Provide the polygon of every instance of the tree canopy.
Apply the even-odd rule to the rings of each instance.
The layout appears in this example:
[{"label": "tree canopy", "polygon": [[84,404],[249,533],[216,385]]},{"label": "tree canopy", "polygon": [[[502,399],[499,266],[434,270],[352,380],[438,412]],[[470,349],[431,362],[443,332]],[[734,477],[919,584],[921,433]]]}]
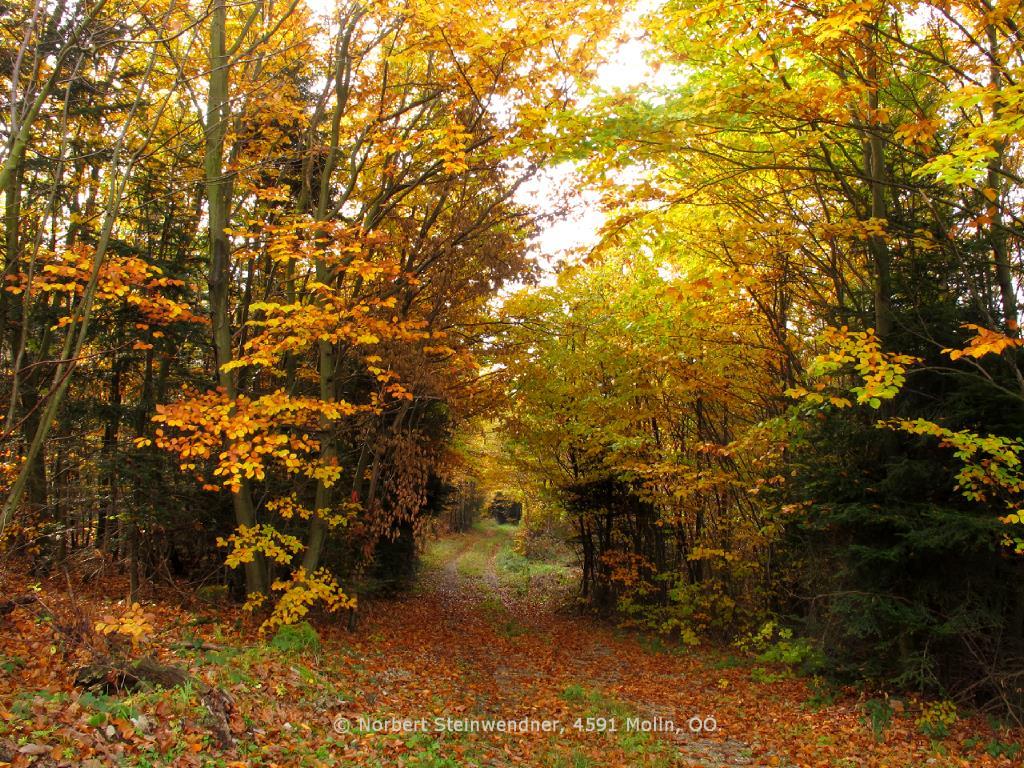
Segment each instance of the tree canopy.
[{"label": "tree canopy", "polygon": [[[638,5],[610,0],[341,0],[323,9],[300,1],[7,0],[0,23],[0,170],[4,270],[0,296],[0,530],[6,559],[45,574],[91,552],[129,573],[128,607],[155,581],[218,582],[268,630],[339,611],[354,615],[361,598],[408,584],[425,541],[444,523],[463,531],[497,491],[523,506],[522,541],[557,534],[579,557],[579,593],[590,610],[689,647],[785,632],[817,674],[956,697],[1020,715],[1024,666],[1024,343],[1019,326],[1024,245],[1024,12],[1010,0],[672,0]],[[595,244],[546,263],[537,237],[556,216],[532,190],[554,166],[597,203],[604,220]],[[625,90],[604,88],[601,75],[630,35],[643,46],[649,79]]]}]

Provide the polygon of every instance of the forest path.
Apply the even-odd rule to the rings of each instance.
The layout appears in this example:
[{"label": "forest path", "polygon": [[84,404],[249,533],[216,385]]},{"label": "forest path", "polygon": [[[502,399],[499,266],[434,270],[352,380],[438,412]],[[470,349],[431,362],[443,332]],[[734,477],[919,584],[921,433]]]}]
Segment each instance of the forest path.
[{"label": "forest path", "polygon": [[[764,694],[752,689],[750,702],[731,689],[725,673],[671,648],[591,620],[570,607],[578,575],[569,563],[529,561],[513,550],[515,527],[485,522],[468,532],[441,539],[428,548],[416,590],[407,599],[374,605],[353,646],[370,659],[368,666],[378,669],[347,705],[354,724],[366,717],[428,720],[425,732],[364,736],[359,745],[377,750],[393,741],[409,765],[563,766],[577,768],[604,766],[725,766],[781,765],[785,763],[742,736],[751,732],[743,717],[758,711],[753,699]],[[534,720],[529,733],[453,732],[446,720],[443,732],[436,728],[437,717],[462,721],[465,728],[495,728],[498,721]],[[692,733],[706,722],[716,729],[711,733]],[[728,711],[717,703],[728,698]],[[384,647],[388,658],[377,658]]]},{"label": "forest path", "polygon": [[[399,597],[366,602],[357,631],[347,631],[339,619],[259,637],[251,618],[223,608],[194,611],[153,603],[154,621],[167,628],[145,649],[229,696],[235,705],[229,724],[235,743],[227,748],[211,735],[209,711],[192,686],[117,694],[81,692],[69,678],[79,663],[71,656],[62,668],[53,662],[63,632],[29,611],[14,611],[0,642],[0,760],[16,766],[80,766],[280,768],[460,768],[464,766],[551,768],[739,768],[748,766],[818,768],[965,768],[1021,765],[1013,756],[994,757],[997,741],[937,745],[921,735],[915,711],[902,703],[889,722],[877,723],[863,694],[826,690],[780,666],[706,645],[687,650],[589,617],[573,604],[579,574],[564,553],[529,560],[514,551],[516,528],[485,522],[469,532],[440,539],[428,546],[415,588]],[[50,584],[46,602],[66,627],[80,618],[78,601],[59,604],[60,588]],[[97,617],[113,611],[115,598],[93,596]],[[25,580],[8,590],[23,595],[33,587]],[[977,722],[969,733],[993,733]],[[108,585],[92,589],[124,594]]]}]

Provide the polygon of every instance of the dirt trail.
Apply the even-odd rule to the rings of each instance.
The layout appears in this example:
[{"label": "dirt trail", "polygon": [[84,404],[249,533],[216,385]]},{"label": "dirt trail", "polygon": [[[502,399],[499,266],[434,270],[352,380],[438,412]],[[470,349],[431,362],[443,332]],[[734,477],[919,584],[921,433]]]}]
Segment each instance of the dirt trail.
[{"label": "dirt trail", "polygon": [[[866,694],[817,688],[781,666],[738,655],[735,649],[703,646],[688,651],[592,619],[572,605],[579,573],[556,550],[544,561],[528,560],[514,551],[515,528],[486,523],[466,534],[441,539],[428,547],[416,588],[402,597],[368,602],[356,633],[339,620],[279,632],[273,639],[258,637],[252,618],[227,609],[200,614],[161,603],[161,626],[181,629],[145,649],[231,697],[236,707],[229,724],[237,745],[226,750],[210,733],[209,712],[192,688],[87,695],[73,686],[68,673],[82,663],[70,655],[63,669],[53,664],[60,640],[49,623],[26,611],[12,613],[0,647],[0,761],[17,753],[15,765],[135,766],[184,768],[262,766],[269,768],[459,768],[463,766],[561,768],[638,768],[784,766],[817,768],[1015,768],[1021,761],[1006,750],[1020,739],[977,718],[962,719],[948,739],[935,742],[919,728],[922,704],[904,699],[886,724],[872,722]],[[67,627],[80,616],[77,601],[57,605],[60,589],[50,585],[46,605]],[[96,617],[116,610],[95,594]],[[25,594],[32,586],[21,582],[12,593]]]},{"label": "dirt trail", "polygon": [[[516,720],[526,717],[558,724],[551,733],[472,735],[466,739],[475,756],[465,764],[495,765],[610,766],[741,766],[785,764],[752,742],[741,740],[748,729],[731,713],[715,708],[723,685],[721,676],[668,649],[645,648],[638,639],[591,620],[570,607],[576,577],[567,566],[535,568],[512,551],[512,528],[489,525],[447,540],[429,553],[415,594],[396,603],[376,607],[364,632],[367,653],[373,653],[373,641],[384,637],[392,659],[371,707],[399,718],[446,715],[473,720]],[[716,730],[695,735],[689,723],[694,716]],[[441,735],[442,753],[450,753],[453,734]],[[409,690],[421,692],[418,703],[410,705]]]},{"label": "dirt trail", "polygon": [[[956,735],[935,742],[918,726],[922,704],[903,700],[888,723],[873,723],[864,693],[817,688],[781,666],[738,655],[735,649],[703,646],[687,650],[592,619],[572,605],[579,572],[552,546],[547,560],[528,560],[514,551],[516,528],[486,522],[467,534],[439,539],[427,549],[416,588],[396,599],[379,599],[364,606],[358,631],[350,632],[339,619],[258,639],[252,618],[222,609],[204,614],[163,606],[160,624],[182,629],[146,649],[231,697],[237,707],[229,724],[238,743],[227,751],[211,738],[207,709],[189,687],[89,697],[54,675],[53,651],[59,642],[48,623],[16,611],[0,647],[0,761],[17,751],[19,768],[40,757],[36,764],[194,768],[211,765],[316,768],[460,768],[464,766],[552,768],[739,768],[748,766],[818,768],[1012,768],[1021,762],[1006,752],[1008,734],[973,718],[959,721]],[[59,607],[62,617],[77,616],[77,602]],[[55,610],[59,588],[47,591],[48,610]],[[111,601],[95,615],[114,611]]]},{"label": "dirt trail", "polygon": [[[921,734],[913,713],[891,719],[881,735],[873,730],[862,695],[811,688],[811,681],[781,666],[741,656],[735,649],[704,646],[687,650],[591,618],[572,605],[579,574],[566,562],[530,562],[513,551],[515,528],[486,523],[468,533],[440,540],[428,549],[416,591],[397,601],[375,604],[359,633],[345,642],[349,667],[340,671],[353,685],[347,713],[411,719],[445,717],[476,723],[529,719],[552,728],[547,732],[428,732],[387,736],[362,732],[347,743],[349,764],[435,768],[529,766],[558,768],[651,767],[969,768],[981,765],[1017,766],[1010,758],[980,758],[977,743],[934,744]],[[963,733],[982,732],[974,726]]]}]

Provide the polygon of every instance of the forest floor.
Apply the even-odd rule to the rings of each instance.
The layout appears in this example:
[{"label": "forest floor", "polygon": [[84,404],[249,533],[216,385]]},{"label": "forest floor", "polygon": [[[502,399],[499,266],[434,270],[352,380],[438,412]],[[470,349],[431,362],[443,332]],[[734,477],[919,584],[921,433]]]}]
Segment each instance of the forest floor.
[{"label": "forest floor", "polygon": [[187,671],[190,679],[173,687],[102,693],[75,687],[75,670],[113,649],[89,630],[99,618],[116,611],[114,577],[77,586],[65,574],[37,585],[20,576],[4,576],[4,596],[35,595],[35,599],[9,608],[0,631],[0,765],[137,766],[516,766],[707,766],[921,767],[1021,765],[1020,735],[979,717],[958,719],[940,740],[920,733],[922,703],[825,690],[810,680],[728,649],[683,649],[591,619],[571,606],[577,575],[564,557],[528,561],[513,549],[515,528],[486,522],[467,533],[439,539],[428,548],[415,590],[399,599],[375,601],[364,608],[355,632],[327,623],[305,647],[301,633],[270,642],[254,640],[255,628],[232,607],[176,607],[171,594],[147,606],[146,631],[136,644],[112,648],[126,656],[154,658]]}]

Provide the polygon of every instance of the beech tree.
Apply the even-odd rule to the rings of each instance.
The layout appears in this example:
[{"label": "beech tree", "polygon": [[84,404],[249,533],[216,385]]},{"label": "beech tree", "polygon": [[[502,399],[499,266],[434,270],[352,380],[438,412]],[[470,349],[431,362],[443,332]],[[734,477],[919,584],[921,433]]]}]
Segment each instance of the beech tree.
[{"label": "beech tree", "polygon": [[[230,498],[234,530],[225,529],[218,510],[208,518],[207,546],[225,544],[229,566],[244,566],[246,591],[256,604],[273,592],[282,595],[271,623],[294,620],[321,598],[331,607],[355,605],[334,576],[356,577],[389,540],[418,535],[431,503],[427,491],[444,471],[446,433],[461,420],[479,412],[476,358],[481,312],[501,284],[526,276],[534,213],[513,197],[549,152],[551,117],[574,102],[618,11],[604,3],[526,4],[344,2],[319,19],[301,2],[239,5],[149,4],[126,16],[120,7],[28,4],[20,10],[28,32],[6,28],[18,57],[11,71],[11,122],[4,168],[7,212],[6,363],[14,374],[5,438],[11,483],[2,518],[29,542],[53,541],[130,551],[132,563],[169,517],[145,485],[148,472],[211,511]],[[58,519],[47,496],[50,430],[72,415],[85,421],[67,435],[89,433],[83,424],[102,423],[100,462],[76,452],[76,469],[95,482],[77,503],[89,510],[73,524]],[[50,202],[27,217],[21,207],[35,188],[50,189]],[[164,454],[199,482],[194,491],[168,475]],[[95,379],[108,390],[103,412],[91,411],[87,392]],[[24,169],[25,147],[54,156],[46,166]],[[82,98],[94,88],[117,92],[115,102]],[[31,123],[60,118],[30,143]],[[94,314],[109,303],[122,305],[110,318]],[[119,456],[139,462],[126,472]]]},{"label": "beech tree", "polygon": [[[818,639],[840,675],[894,679],[926,689],[950,687],[1009,702],[1015,672],[1002,663],[1021,647],[1019,624],[1019,523],[1016,467],[1020,426],[1017,292],[1021,271],[1019,99],[1009,86],[1020,78],[1019,9],[999,3],[880,2],[862,3],[668,3],[650,13],[651,63],[673,76],[627,93],[606,94],[575,117],[575,142],[563,145],[563,156],[578,160],[582,178],[602,193],[609,220],[590,261],[651,258],[666,280],[681,279],[703,287],[706,276],[678,270],[680,262],[721,272],[707,287],[712,307],[752,309],[746,325],[729,340],[744,350],[728,383],[733,386],[766,369],[747,399],[762,408],[710,442],[709,449],[735,459],[738,445],[765,445],[749,475],[726,463],[726,470],[742,482],[764,547],[756,554],[723,537],[724,560],[772,568],[766,608]],[[672,504],[644,498],[638,465],[608,459],[635,443],[619,438],[605,452],[583,439],[604,461],[597,466],[627,492],[607,503],[599,492],[569,507],[589,516],[648,500],[651,518]],[[672,562],[653,565],[642,547],[619,538],[627,562],[644,564],[630,578],[654,618],[667,598],[651,585],[693,577]],[[598,361],[614,374],[583,389],[627,397],[645,390],[606,362],[611,355],[588,340],[572,350],[574,372]],[[578,414],[577,393],[550,391],[541,399],[516,385],[513,424],[524,423],[531,409]],[[675,593],[690,615],[734,617],[728,603],[711,612],[695,594]],[[707,521],[706,507],[696,498],[681,509],[692,531]],[[678,317],[675,334],[700,338],[704,318]],[[635,613],[636,596],[620,589],[616,602]],[[580,297],[566,294],[559,305],[572,318]],[[692,296],[686,290],[657,312],[672,312]],[[671,454],[667,464],[681,472],[690,464],[684,454]],[[744,529],[734,517],[724,528],[729,535]],[[953,575],[971,572],[970,585]],[[527,435],[549,434],[533,425]]]},{"label": "beech tree", "polygon": [[[342,0],[322,10],[296,0],[243,3],[10,0],[0,21],[0,163],[4,272],[0,295],[0,539],[36,572],[83,561],[126,570],[132,601],[156,578],[220,584],[271,630],[321,610],[355,610],[363,589],[409,577],[424,539],[441,519],[464,529],[492,491],[524,503],[524,548],[538,518],[577,549],[581,592],[597,610],[685,642],[800,632],[836,678],[882,680],[1018,706],[1024,636],[1022,479],[1024,377],[1019,303],[1022,263],[1022,48],[1020,3],[973,0],[666,1],[646,8],[601,0]],[[606,218],[595,245],[541,271],[536,237],[554,214],[527,193],[541,168],[564,162]],[[631,89],[603,91],[599,72],[632,24],[652,76]],[[145,622],[143,608],[126,612],[131,627]]]}]

